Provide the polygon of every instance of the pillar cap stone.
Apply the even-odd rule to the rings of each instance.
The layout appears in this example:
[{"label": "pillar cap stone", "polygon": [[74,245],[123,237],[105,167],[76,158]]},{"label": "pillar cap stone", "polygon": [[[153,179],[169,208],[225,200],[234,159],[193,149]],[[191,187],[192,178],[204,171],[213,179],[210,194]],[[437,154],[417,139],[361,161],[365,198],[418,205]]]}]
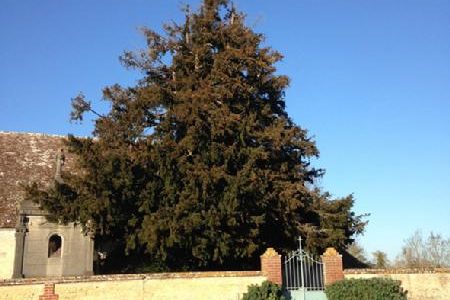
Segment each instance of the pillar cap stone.
[{"label": "pillar cap stone", "polygon": [[278,252],[273,248],[269,247],[271,248],[267,248],[267,249],[263,255],[261,255],[261,257],[265,257],[266,258],[270,257],[279,256]]},{"label": "pillar cap stone", "polygon": [[324,253],[323,256],[336,256],[340,255],[335,248],[331,247],[328,247]]}]

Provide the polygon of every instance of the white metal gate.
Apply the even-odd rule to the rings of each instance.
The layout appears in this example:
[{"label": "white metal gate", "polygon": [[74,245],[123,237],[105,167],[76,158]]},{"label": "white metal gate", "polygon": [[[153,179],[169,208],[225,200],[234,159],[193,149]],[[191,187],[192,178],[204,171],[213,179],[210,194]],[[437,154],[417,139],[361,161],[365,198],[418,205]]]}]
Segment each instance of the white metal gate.
[{"label": "white metal gate", "polygon": [[299,241],[299,248],[296,250],[291,252],[285,257],[283,267],[283,285],[289,292],[293,300],[294,299],[326,299],[324,291],[324,278],[323,274],[324,268],[323,263],[302,249],[302,241],[300,236]]}]

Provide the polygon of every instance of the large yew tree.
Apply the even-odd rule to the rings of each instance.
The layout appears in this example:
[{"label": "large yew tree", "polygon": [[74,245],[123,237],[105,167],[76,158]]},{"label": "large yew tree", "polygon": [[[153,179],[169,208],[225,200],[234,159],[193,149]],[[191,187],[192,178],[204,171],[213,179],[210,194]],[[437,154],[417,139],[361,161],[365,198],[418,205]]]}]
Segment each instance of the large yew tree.
[{"label": "large yew tree", "polygon": [[[142,259],[169,269],[250,268],[267,246],[284,251],[295,248],[297,237],[301,235],[310,251],[319,251],[328,246],[342,247],[352,241],[352,237],[363,230],[365,223],[352,212],[352,196],[334,200],[314,187],[314,182],[324,173],[310,165],[310,160],[318,156],[319,152],[306,130],[293,123],[286,112],[284,94],[289,82],[288,78],[276,72],[276,63],[283,58],[277,51],[262,45],[263,35],[256,33],[244,23],[244,17],[227,0],[204,0],[198,12],[186,11],[185,23],[164,25],[164,36],[150,29],[143,30],[148,47],[137,53],[126,53],[120,58],[126,67],[139,69],[144,75],[135,87],[127,88],[116,85],[104,89],[104,98],[112,106],[106,115],[97,115],[92,139],[69,136],[68,149],[76,155],[78,170],[63,174],[63,179],[47,190],[34,186],[29,189],[30,195],[59,222],[77,221],[95,234],[99,247],[108,243],[110,249],[120,249],[128,256],[141,255]],[[91,103],[81,95],[73,99],[72,119],[81,120],[84,112],[92,111]]]}]

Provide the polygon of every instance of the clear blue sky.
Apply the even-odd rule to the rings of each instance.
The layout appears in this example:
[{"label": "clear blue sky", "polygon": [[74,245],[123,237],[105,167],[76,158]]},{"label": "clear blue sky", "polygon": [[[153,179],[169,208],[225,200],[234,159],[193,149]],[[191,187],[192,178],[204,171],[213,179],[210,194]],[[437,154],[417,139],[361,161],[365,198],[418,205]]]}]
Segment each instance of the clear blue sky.
[{"label": "clear blue sky", "polygon": [[[432,230],[449,237],[450,233],[450,0],[427,0],[329,1],[314,0],[252,1],[236,0],[237,7],[248,14],[248,23],[268,37],[266,43],[285,54],[285,60],[279,64],[279,72],[290,76],[292,83],[286,94],[287,110],[296,123],[307,129],[316,140],[322,155],[316,164],[328,172],[319,184],[338,197],[353,192],[356,198],[356,212],[371,212],[369,227],[360,241],[369,253],[378,249],[385,251],[393,258],[400,250],[403,240],[420,228],[426,233]],[[142,25],[158,29],[164,20],[182,20],[180,0],[168,0],[36,1],[2,0],[0,14],[0,130],[88,135],[92,129],[91,121],[78,125],[69,123],[70,98],[82,91],[99,106],[102,87],[115,83],[132,84],[139,75],[121,68],[117,58],[126,49],[140,49],[144,42],[137,29]],[[197,7],[199,1],[185,1]]]}]

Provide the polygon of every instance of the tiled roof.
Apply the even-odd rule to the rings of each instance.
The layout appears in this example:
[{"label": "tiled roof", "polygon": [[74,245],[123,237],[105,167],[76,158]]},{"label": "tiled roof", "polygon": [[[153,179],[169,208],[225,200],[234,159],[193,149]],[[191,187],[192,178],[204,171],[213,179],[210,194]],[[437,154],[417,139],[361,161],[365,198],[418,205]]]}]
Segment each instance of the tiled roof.
[{"label": "tiled roof", "polygon": [[[0,131],[0,228],[12,228],[16,226],[18,205],[24,198],[24,186],[32,182],[36,182],[40,184],[47,185],[51,183],[55,175],[57,155],[63,146],[63,141],[66,137],[60,136],[30,133],[4,132]],[[74,163],[65,154],[65,158],[64,169]]]}]

